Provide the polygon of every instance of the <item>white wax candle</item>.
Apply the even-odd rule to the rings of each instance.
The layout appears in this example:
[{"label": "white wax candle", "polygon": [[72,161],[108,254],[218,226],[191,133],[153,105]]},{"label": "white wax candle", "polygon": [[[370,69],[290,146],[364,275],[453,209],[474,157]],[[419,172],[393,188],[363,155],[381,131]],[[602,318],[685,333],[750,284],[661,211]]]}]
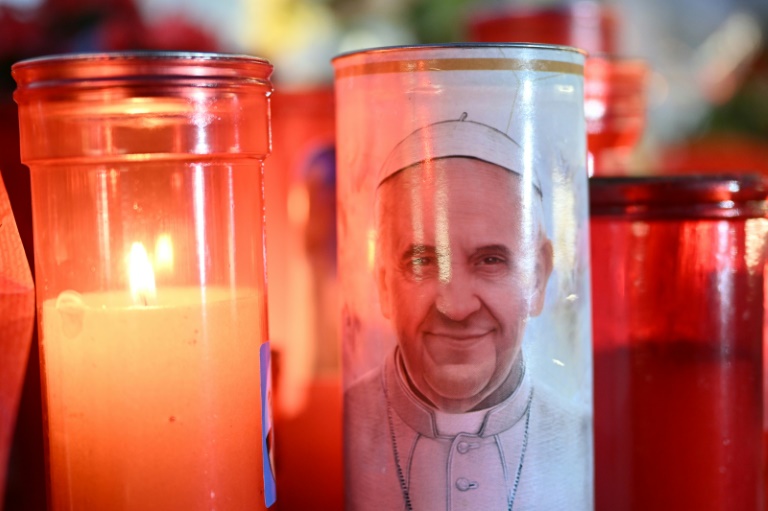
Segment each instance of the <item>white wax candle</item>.
[{"label": "white wax candle", "polygon": [[265,335],[263,296],[255,290],[233,291],[223,288],[207,288],[204,299],[199,288],[158,289],[156,306],[132,305],[129,293],[71,294],[42,304],[42,353],[44,364],[51,509],[87,511],[148,510],[257,510],[264,509],[262,465],[259,349]]}]

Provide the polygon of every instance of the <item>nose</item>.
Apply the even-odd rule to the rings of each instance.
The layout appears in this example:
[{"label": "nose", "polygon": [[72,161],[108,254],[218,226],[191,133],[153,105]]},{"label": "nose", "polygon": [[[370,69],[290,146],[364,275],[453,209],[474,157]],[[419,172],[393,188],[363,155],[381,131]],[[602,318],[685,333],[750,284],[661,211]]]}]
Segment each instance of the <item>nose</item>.
[{"label": "nose", "polygon": [[445,282],[440,282],[436,302],[436,308],[442,315],[454,321],[462,321],[470,316],[481,308],[481,302],[480,298],[477,294],[471,277],[462,272],[458,272],[454,271],[449,279]]}]

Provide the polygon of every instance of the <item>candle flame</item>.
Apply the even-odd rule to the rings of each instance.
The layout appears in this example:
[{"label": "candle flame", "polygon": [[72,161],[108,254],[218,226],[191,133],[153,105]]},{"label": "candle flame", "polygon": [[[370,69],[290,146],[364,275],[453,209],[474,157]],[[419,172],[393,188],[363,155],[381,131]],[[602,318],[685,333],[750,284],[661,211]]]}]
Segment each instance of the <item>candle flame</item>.
[{"label": "candle flame", "polygon": [[131,248],[128,264],[129,282],[132,297],[134,304],[151,305],[155,304],[156,294],[156,290],[154,272],[148,255],[142,243],[134,242]]}]

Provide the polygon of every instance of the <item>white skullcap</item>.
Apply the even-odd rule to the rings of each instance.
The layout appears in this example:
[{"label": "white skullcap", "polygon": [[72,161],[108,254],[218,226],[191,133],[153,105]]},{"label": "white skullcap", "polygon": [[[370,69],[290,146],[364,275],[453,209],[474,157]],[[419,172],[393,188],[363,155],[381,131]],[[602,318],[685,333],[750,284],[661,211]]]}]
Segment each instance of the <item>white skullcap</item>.
[{"label": "white skullcap", "polygon": [[[418,129],[399,142],[388,156],[379,173],[378,185],[399,171],[422,162],[451,157],[466,157],[480,160],[499,166],[522,177],[523,150],[517,142],[501,131],[482,123],[466,120],[467,113],[463,113],[459,119],[440,121]],[[532,183],[537,192],[541,195],[541,185],[535,171],[532,177]]]}]

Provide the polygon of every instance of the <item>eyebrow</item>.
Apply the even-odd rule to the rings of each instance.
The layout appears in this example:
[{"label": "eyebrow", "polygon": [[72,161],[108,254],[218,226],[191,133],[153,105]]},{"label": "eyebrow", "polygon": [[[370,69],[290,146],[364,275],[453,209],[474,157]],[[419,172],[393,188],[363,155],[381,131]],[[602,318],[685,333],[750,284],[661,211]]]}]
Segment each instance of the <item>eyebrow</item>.
[{"label": "eyebrow", "polygon": [[502,244],[492,244],[479,247],[475,250],[475,253],[500,253],[508,258],[511,256],[511,251],[506,245]]}]

